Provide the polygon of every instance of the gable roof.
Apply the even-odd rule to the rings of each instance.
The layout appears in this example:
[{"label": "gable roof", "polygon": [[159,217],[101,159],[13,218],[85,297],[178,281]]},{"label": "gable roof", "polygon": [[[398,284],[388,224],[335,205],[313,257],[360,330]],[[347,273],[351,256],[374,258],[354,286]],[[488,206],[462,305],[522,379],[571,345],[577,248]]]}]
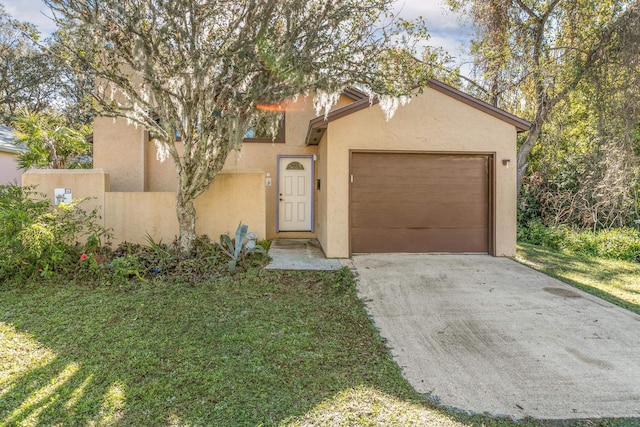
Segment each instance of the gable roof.
[{"label": "gable roof", "polygon": [[[435,79],[430,79],[427,85],[428,87],[451,97],[470,106],[515,126],[517,132],[524,132],[530,129],[531,123],[527,121],[478,99]],[[326,116],[320,116],[311,120],[309,124],[306,140],[306,145],[318,145],[329,123],[333,121],[369,107],[379,102],[378,97],[371,100],[365,93],[355,89],[347,89],[353,91],[357,91],[360,100],[350,95],[344,94],[354,99],[355,102],[331,112]]]},{"label": "gable roof", "polygon": [[11,128],[0,124],[0,152],[5,152],[18,154],[23,153],[27,149],[22,145],[17,145],[15,135]]}]

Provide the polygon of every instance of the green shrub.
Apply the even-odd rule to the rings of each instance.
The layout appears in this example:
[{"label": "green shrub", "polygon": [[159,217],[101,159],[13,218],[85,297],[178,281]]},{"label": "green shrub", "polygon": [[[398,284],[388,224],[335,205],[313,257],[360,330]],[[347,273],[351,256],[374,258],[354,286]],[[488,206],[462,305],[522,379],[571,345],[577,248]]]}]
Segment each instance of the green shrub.
[{"label": "green shrub", "polygon": [[640,234],[635,228],[616,228],[596,231],[588,230],[572,230],[565,226],[547,226],[537,219],[528,222],[526,227],[519,227],[518,232],[518,240],[523,242],[558,250],[564,250],[581,255],[623,260],[634,260],[640,253]]},{"label": "green shrub", "polygon": [[142,281],[146,281],[142,276],[144,273],[143,268],[137,255],[128,255],[126,256],[116,257],[107,265],[109,273],[108,276],[111,279],[112,283],[121,284],[128,282],[129,279],[136,278]]},{"label": "green shrub", "polygon": [[550,227],[545,225],[539,220],[530,220],[525,227],[520,227],[518,231],[518,240],[540,246],[556,249],[560,249],[569,231],[567,227],[563,226],[556,226]]},{"label": "green shrub", "polygon": [[[0,187],[0,283],[12,284],[35,280],[56,278],[60,280],[91,284],[107,283],[122,285],[132,281],[147,281],[159,276],[165,281],[194,285],[224,275],[228,268],[227,257],[241,264],[245,269],[262,266],[266,259],[264,246],[259,241],[254,248],[245,242],[246,226],[238,227],[241,232],[235,240],[223,239],[226,246],[213,242],[205,235],[197,236],[192,253],[183,255],[176,241],[168,244],[155,240],[148,235],[146,245],[124,242],[119,244],[115,250],[103,245],[103,241],[111,236],[97,221],[97,211],[86,212],[77,205],[83,201],[77,201],[71,204],[62,204],[55,208],[42,195],[35,192],[33,187],[23,188],[13,185]],[[248,256],[252,254],[263,254],[260,256]],[[81,245],[78,240],[86,242]]]},{"label": "green shrub", "polygon": [[[86,212],[78,206],[83,200],[75,201],[70,204],[60,204],[56,209],[31,187],[22,188],[15,185],[0,185],[0,281],[4,280],[34,278],[40,276],[47,278],[60,273],[70,273],[77,269],[81,254],[92,247],[101,245],[102,239],[109,238],[109,233],[97,223],[98,215],[97,210]],[[83,246],[76,242],[83,239],[88,243]]]},{"label": "green shrub", "polygon": [[634,260],[637,255],[640,254],[640,233],[636,230],[632,228],[620,228],[607,230],[572,232],[568,237],[564,243],[564,248],[572,252],[612,259],[627,260]]}]

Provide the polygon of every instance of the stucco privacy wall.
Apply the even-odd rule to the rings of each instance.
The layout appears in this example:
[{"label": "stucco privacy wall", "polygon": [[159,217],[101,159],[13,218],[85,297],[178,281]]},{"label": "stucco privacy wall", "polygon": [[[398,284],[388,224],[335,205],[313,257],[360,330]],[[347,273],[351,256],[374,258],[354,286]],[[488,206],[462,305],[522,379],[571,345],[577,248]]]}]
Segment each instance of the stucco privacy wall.
[{"label": "stucco privacy wall", "polygon": [[[42,193],[53,203],[54,188],[70,188],[74,199],[90,197],[81,206],[85,211],[98,207],[102,219],[101,224],[113,231],[115,244],[124,241],[147,244],[146,237],[147,232],[155,241],[171,242],[178,233],[174,192],[109,192],[109,175],[99,168],[90,170],[31,170],[22,175],[22,185],[36,185],[38,193]],[[265,194],[262,171],[243,171],[234,173],[221,173],[207,191],[198,198],[195,205],[197,213],[197,234],[207,234],[213,240],[218,240],[220,234],[234,234],[239,222],[250,225],[250,229],[260,238],[265,238]]]},{"label": "stucco privacy wall", "polygon": [[[265,198],[262,171],[244,171],[237,173],[220,173],[210,188],[197,199],[195,205],[197,218],[196,231],[198,235],[205,234],[217,242],[221,233],[233,235],[240,222],[249,225],[249,231],[254,232],[260,238],[265,238]],[[161,239],[167,243],[172,242],[178,233],[178,225],[175,207],[175,192],[113,192],[105,194],[105,224],[114,230],[114,241],[119,242],[125,241],[142,244],[147,243],[146,236],[147,232],[156,242]]]},{"label": "stucco privacy wall", "polygon": [[110,190],[109,177],[102,169],[57,170],[56,170],[30,169],[22,175],[22,186],[36,186],[35,191],[44,195],[44,197],[54,203],[54,190],[57,188],[71,189],[73,199],[81,199],[88,198],[80,206],[83,210],[88,211],[98,208],[99,215],[104,218],[104,193]]},{"label": "stucco privacy wall", "polygon": [[[326,224],[327,232],[325,242],[322,232],[319,238],[328,257],[349,257],[349,150],[360,150],[495,153],[496,165],[495,224],[496,256],[515,256],[516,228],[516,130],[514,126],[430,88],[426,88],[423,94],[413,98],[409,104],[399,108],[393,118],[386,122],[380,107],[370,107],[329,123],[325,144],[327,153],[322,160],[327,162],[326,184],[322,185],[331,190],[328,195]],[[509,167],[502,164],[502,159],[510,159]]]}]

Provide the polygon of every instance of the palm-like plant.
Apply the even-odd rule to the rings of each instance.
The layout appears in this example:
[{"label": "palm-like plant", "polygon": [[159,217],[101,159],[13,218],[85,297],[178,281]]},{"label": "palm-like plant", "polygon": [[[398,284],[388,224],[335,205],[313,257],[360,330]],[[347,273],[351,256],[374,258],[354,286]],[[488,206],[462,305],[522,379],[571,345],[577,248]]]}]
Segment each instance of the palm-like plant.
[{"label": "palm-like plant", "polygon": [[26,146],[28,150],[18,157],[18,163],[20,168],[25,170],[31,168],[71,169],[91,167],[90,157],[91,146],[85,137],[90,133],[90,127],[84,126],[75,128],[67,125],[64,117],[54,112],[33,112],[23,109],[19,113],[13,124],[17,134],[17,142]]}]

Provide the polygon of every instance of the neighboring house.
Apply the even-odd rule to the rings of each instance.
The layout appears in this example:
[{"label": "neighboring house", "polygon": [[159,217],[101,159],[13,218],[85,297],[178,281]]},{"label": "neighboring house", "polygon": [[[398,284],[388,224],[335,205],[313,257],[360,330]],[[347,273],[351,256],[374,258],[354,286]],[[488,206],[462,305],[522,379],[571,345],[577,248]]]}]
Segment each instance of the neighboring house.
[{"label": "neighboring house", "polygon": [[[428,252],[487,253],[499,256],[515,255],[516,233],[516,134],[530,129],[528,122],[471,97],[438,81],[432,80],[422,93],[397,110],[394,117],[387,121],[381,109],[372,104],[364,93],[351,89],[344,92],[338,104],[327,116],[317,117],[309,97],[287,103],[284,132],[278,140],[253,138],[244,142],[241,153],[231,153],[222,172],[196,203],[198,232],[216,239],[221,232],[232,233],[240,220],[261,238],[317,238],[328,257],[349,258],[353,253],[374,252]],[[93,190],[82,194],[104,197],[105,225],[115,228],[116,240],[143,241],[146,231],[155,239],[171,240],[177,233],[174,203],[175,199],[176,173],[171,160],[160,163],[146,132],[119,119],[97,118],[94,127],[94,171],[77,179],[60,177],[56,185],[82,188],[93,185]],[[43,178],[32,177],[29,182],[45,182]]]},{"label": "neighboring house", "polygon": [[16,138],[13,132],[9,127],[0,124],[0,185],[12,184],[21,182],[21,178],[22,172],[19,168],[17,159],[18,155],[26,151],[26,147],[20,145],[16,145]]}]

